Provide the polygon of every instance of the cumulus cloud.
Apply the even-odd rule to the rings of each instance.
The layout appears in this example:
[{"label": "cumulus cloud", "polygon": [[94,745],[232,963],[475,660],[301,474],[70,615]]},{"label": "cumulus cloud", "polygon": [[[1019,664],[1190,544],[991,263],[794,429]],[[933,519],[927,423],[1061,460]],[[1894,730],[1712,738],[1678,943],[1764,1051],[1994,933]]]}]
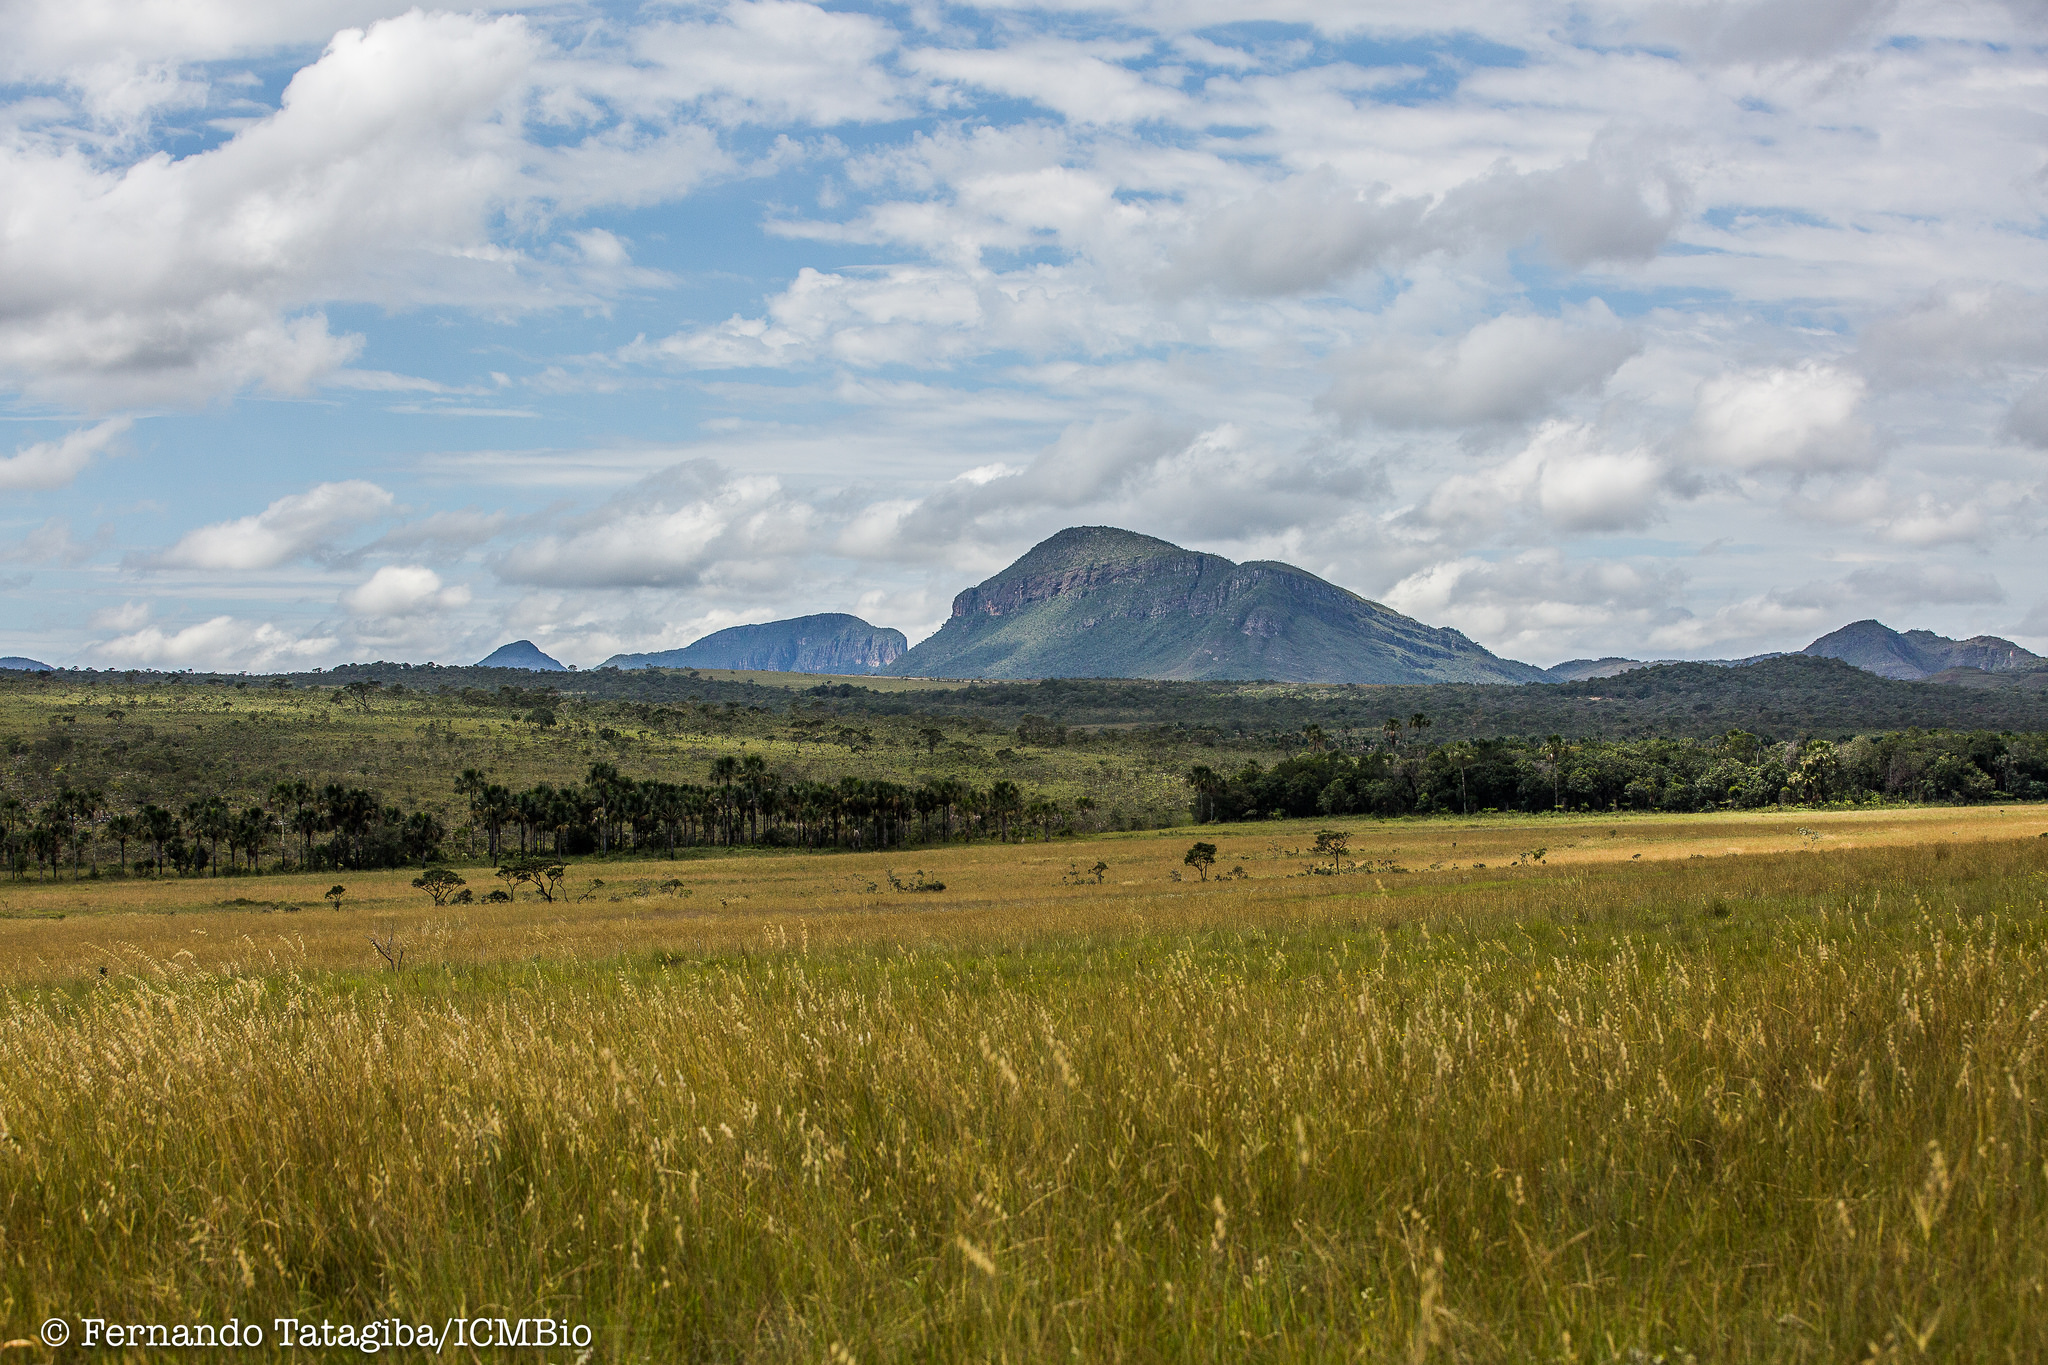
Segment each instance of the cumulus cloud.
[{"label": "cumulus cloud", "polygon": [[55,441],[35,443],[19,448],[14,456],[0,458],[0,491],[13,492],[54,489],[68,485],[80,475],[96,456],[105,452],[132,427],[132,419],[118,418],[76,430]]},{"label": "cumulus cloud", "polygon": [[391,492],[361,479],[318,485],[304,493],[275,500],[262,513],[197,528],[167,549],[136,558],[133,566],[145,568],[244,571],[274,568],[294,560],[332,556],[336,538],[389,514],[396,502]]},{"label": "cumulus cloud", "polygon": [[175,669],[191,667],[222,671],[275,671],[310,667],[334,654],[341,642],[334,636],[298,636],[269,622],[251,623],[231,616],[223,615],[173,631],[152,624],[89,647],[89,655],[107,665]]},{"label": "cumulus cloud", "polygon": [[1879,453],[1873,430],[1863,413],[1866,383],[1853,373],[1816,361],[1793,366],[1741,371],[1711,379],[1700,387],[1689,433],[1689,450],[1706,463],[1744,472],[1779,470],[1799,475],[1862,469],[1874,463]]},{"label": "cumulus cloud", "polygon": [[1386,185],[1356,188],[1343,184],[1327,166],[1308,173],[1287,178],[1194,219],[1188,241],[1176,250],[1159,283],[1167,294],[1183,296],[1209,289],[1257,297],[1316,290],[1411,249],[1428,203],[1422,196],[1389,199]]},{"label": "cumulus cloud", "polygon": [[1684,576],[1673,567],[1622,561],[1573,562],[1555,550],[1535,550],[1497,561],[1470,556],[1433,563],[1402,578],[1383,598],[1387,605],[1426,622],[1451,625],[1498,653],[1548,665],[1581,653],[1608,653],[1646,629],[1680,615],[1676,601],[1684,586]]},{"label": "cumulus cloud", "polygon": [[1691,193],[1677,172],[1661,161],[1652,147],[1604,142],[1592,154],[1552,167],[1523,170],[1504,162],[1485,175],[1450,190],[1432,212],[1427,225],[1434,242],[1447,247],[1517,243],[1533,240],[1556,262],[1576,270],[1597,262],[1644,262],[1655,256],[1685,216]]},{"label": "cumulus cloud", "polygon": [[636,29],[632,41],[638,67],[631,78],[621,73],[613,79],[643,102],[688,103],[722,122],[835,124],[902,117],[914,107],[880,62],[897,45],[893,29],[869,15],[831,11],[789,0],[740,0],[706,19],[652,23]]},{"label": "cumulus cloud", "polygon": [[1339,356],[1333,362],[1338,376],[1321,404],[1350,419],[1368,419],[1389,427],[1453,427],[1522,421],[1543,415],[1568,395],[1598,389],[1642,344],[1637,336],[1615,324],[1605,308],[1596,308],[1594,317],[1582,326],[1551,318],[1507,314],[1476,325],[1461,336],[1428,347],[1390,338]]},{"label": "cumulus cloud", "polygon": [[1930,489],[1900,489],[1892,480],[1875,477],[1837,483],[1818,495],[1796,495],[1785,500],[1785,509],[1803,520],[1828,526],[1852,528],[1867,538],[1921,550],[1947,544],[1981,544],[1994,529],[2006,529],[2033,510],[2031,497],[2014,485],[1982,484],[1961,497],[1945,497]]},{"label": "cumulus cloud", "polygon": [[126,633],[135,631],[148,622],[152,615],[152,607],[148,602],[130,600],[92,613],[88,618],[87,625],[94,629],[109,630]]},{"label": "cumulus cloud", "polygon": [[1021,466],[1002,463],[971,468],[921,497],[881,499],[864,505],[847,519],[833,545],[838,552],[855,559],[902,562],[943,560],[963,565],[997,563],[1080,517],[1153,529],[1162,535],[1215,542],[1253,539],[1329,518],[1332,509],[1385,490],[1384,471],[1348,449],[1313,445],[1293,450],[1274,449],[1232,423],[1199,430],[1189,424],[1149,415],[1075,424]]},{"label": "cumulus cloud", "polygon": [[593,263],[583,256],[568,274],[497,242],[505,219],[536,221],[546,208],[641,202],[678,193],[726,162],[705,130],[679,124],[656,136],[608,126],[538,144],[527,135],[541,86],[575,81],[525,19],[413,12],[334,35],[320,59],[294,75],[277,109],[211,149],[178,159],[157,155],[112,168],[30,140],[0,144],[0,173],[12,187],[0,253],[10,304],[0,319],[0,376],[33,393],[75,397],[96,406],[139,401],[189,402],[249,385],[298,393],[348,363],[361,339],[332,333],[319,307],[329,300],[533,307],[590,298]]},{"label": "cumulus cloud", "polygon": [[1660,500],[1673,483],[1662,461],[1640,447],[1611,448],[1605,434],[1591,424],[1554,420],[1542,424],[1519,452],[1473,472],[1443,478],[1402,520],[1431,538],[1470,543],[1522,516],[1554,531],[1579,532],[1642,529],[1658,516]]},{"label": "cumulus cloud", "polygon": [[342,594],[341,605],[351,614],[358,617],[393,618],[430,615],[467,605],[471,599],[470,589],[464,585],[444,586],[436,572],[422,566],[385,565],[377,569],[370,579]]},{"label": "cumulus cloud", "polygon": [[571,520],[564,531],[548,534],[494,556],[490,565],[501,580],[512,583],[581,588],[687,587],[710,584],[750,591],[787,586],[791,563],[815,549],[813,508],[786,495],[779,478],[755,475],[733,476],[714,461],[696,459],[641,480],[589,514]]}]

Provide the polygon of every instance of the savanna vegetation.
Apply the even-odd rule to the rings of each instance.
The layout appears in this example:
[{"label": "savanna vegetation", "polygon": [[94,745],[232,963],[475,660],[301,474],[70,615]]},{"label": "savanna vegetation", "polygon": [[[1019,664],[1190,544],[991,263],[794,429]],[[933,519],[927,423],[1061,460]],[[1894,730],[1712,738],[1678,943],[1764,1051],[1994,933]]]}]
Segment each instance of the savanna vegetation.
[{"label": "savanna vegetation", "polygon": [[174,1322],[545,1316],[593,1327],[595,1360],[2033,1360],[2048,1323],[2048,1171],[2039,1141],[2048,1086],[2048,841],[2036,806],[1786,809],[1261,823],[893,853],[723,850],[684,860],[574,859],[499,905],[450,905],[414,871],[290,874],[13,884],[0,894],[0,1299],[13,1337],[53,1314]]},{"label": "savanna vegetation", "polygon": [[[981,713],[866,708],[877,692],[846,682],[794,689],[728,682],[762,701],[620,701],[564,693],[547,684],[423,688],[362,677],[331,686],[63,675],[0,682],[0,862],[11,877],[255,874],[270,865],[359,871],[483,856],[661,855],[731,845],[856,849],[1053,837],[1208,820],[1506,810],[1703,810],[1868,801],[2030,800],[2048,793],[2048,737],[2027,734],[1906,730],[1846,738],[1766,738],[1738,729],[1705,739],[1450,738],[1427,712],[1349,725],[1341,708],[1289,731],[1229,731],[1177,723],[1085,726],[1026,711],[1002,729]],[[944,692],[909,683],[889,696],[927,700]],[[1031,689],[1058,703],[1065,684]]]}]

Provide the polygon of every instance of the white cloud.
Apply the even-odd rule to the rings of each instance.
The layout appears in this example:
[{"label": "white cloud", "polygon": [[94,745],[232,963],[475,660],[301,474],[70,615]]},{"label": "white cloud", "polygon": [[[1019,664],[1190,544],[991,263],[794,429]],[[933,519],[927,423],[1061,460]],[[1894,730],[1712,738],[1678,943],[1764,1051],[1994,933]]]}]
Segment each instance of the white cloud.
[{"label": "white cloud", "polygon": [[170,631],[149,625],[90,647],[89,654],[109,666],[139,666],[169,669],[196,668],[220,671],[277,671],[314,666],[317,661],[330,657],[341,643],[333,636],[297,636],[268,622],[252,624],[226,614],[178,630]]},{"label": "white cloud", "polygon": [[602,128],[537,145],[527,136],[542,86],[573,86],[577,75],[523,19],[414,12],[335,34],[321,58],[294,75],[278,108],[211,149],[177,159],[159,154],[107,169],[67,150],[20,139],[0,144],[0,175],[11,185],[0,255],[10,305],[0,317],[0,376],[33,393],[77,397],[98,407],[133,401],[194,402],[249,385],[296,393],[334,373],[360,350],[360,338],[333,335],[319,306],[333,300],[522,308],[588,300],[606,272],[624,268],[582,252],[563,268],[497,243],[504,219],[536,225],[548,210],[674,196],[725,162],[705,131],[681,124],[656,135]]},{"label": "white cloud", "polygon": [[788,587],[792,564],[815,549],[812,508],[786,496],[778,478],[731,475],[710,460],[681,464],[638,482],[590,514],[572,520],[566,531],[548,534],[500,553],[490,563],[502,581],[556,587],[601,588],[717,586],[755,593]]},{"label": "white cloud", "polygon": [[89,627],[99,630],[111,630],[125,633],[139,630],[152,616],[152,608],[149,603],[137,600],[129,600],[118,605],[97,611],[89,616],[87,622]]},{"label": "white cloud", "polygon": [[1689,434],[1691,451],[1709,463],[1741,471],[1782,470],[1798,474],[1863,469],[1875,462],[1878,452],[1873,430],[1862,412],[1867,388],[1861,377],[1827,364],[1807,362],[1794,366],[1744,371],[1717,377],[1701,386]]},{"label": "white cloud", "polygon": [[91,541],[82,543],[72,536],[70,524],[64,518],[52,516],[31,531],[10,542],[0,541],[0,562],[9,563],[79,565],[104,546],[105,532]]},{"label": "white cloud", "polygon": [[1251,193],[1195,220],[1188,242],[1176,250],[1161,283],[1169,294],[1186,295],[1209,289],[1252,296],[1279,295],[1319,289],[1411,248],[1428,203],[1419,196],[1388,200],[1386,185],[1356,188],[1343,184],[1327,166],[1253,189]]},{"label": "white cloud", "polygon": [[1639,338],[1612,323],[1612,315],[1596,305],[1590,325],[1573,325],[1559,319],[1507,314],[1478,324],[1459,337],[1430,347],[1402,339],[1380,341],[1336,358],[1337,377],[1323,403],[1338,413],[1394,427],[1453,427],[1521,421],[1542,416],[1568,395],[1598,389],[1641,345]]},{"label": "white cloud", "polygon": [[391,618],[431,615],[467,605],[471,599],[471,590],[464,585],[444,586],[438,574],[423,566],[386,565],[377,569],[370,579],[342,594],[341,605],[352,615],[360,617]]},{"label": "white cloud", "polygon": [[1572,562],[1556,551],[1537,550],[1496,562],[1471,556],[1435,563],[1404,577],[1383,597],[1386,605],[1433,624],[1451,625],[1498,653],[1547,665],[1578,655],[1612,653],[1619,645],[1641,639],[1641,631],[1677,617],[1684,577],[1670,566],[1621,562]]},{"label": "white cloud", "polygon": [[15,456],[0,458],[0,491],[16,492],[59,488],[72,483],[99,454],[103,453],[133,425],[129,418],[115,418],[90,427],[78,429],[55,441],[35,443],[18,449]]},{"label": "white cloud", "polygon": [[692,103],[722,122],[834,124],[902,117],[914,108],[880,62],[897,46],[891,28],[873,17],[780,0],[744,0],[721,6],[716,17],[701,21],[659,22],[636,28],[632,44],[640,67],[628,89],[643,102]]},{"label": "white cloud", "polygon": [[1439,482],[1403,520],[1435,537],[1470,543],[1522,516],[1557,532],[1640,530],[1658,515],[1660,498],[1672,481],[1661,460],[1639,448],[1610,449],[1605,434],[1590,424],[1554,420],[1543,423],[1519,452],[1470,474],[1456,474]]},{"label": "white cloud", "polygon": [[139,558],[137,567],[245,571],[274,568],[296,559],[331,555],[336,537],[389,514],[396,502],[391,493],[364,480],[320,484],[304,493],[275,500],[262,513],[197,528],[167,549]]},{"label": "white cloud", "polygon": [[1047,39],[1012,42],[1000,48],[926,48],[907,53],[904,60],[913,69],[931,77],[1038,103],[1076,123],[1127,124],[1174,117],[1188,108],[1188,97],[1179,90],[1149,81],[1117,60],[1142,50],[1130,46]]}]

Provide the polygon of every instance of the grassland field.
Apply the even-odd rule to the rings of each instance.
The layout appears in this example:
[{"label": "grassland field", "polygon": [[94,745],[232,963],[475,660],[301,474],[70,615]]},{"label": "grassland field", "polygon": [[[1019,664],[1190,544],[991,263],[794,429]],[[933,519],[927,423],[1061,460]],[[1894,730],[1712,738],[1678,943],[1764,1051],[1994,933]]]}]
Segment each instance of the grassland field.
[{"label": "grassland field", "polygon": [[[558,899],[435,908],[404,872],[347,875],[339,909],[323,898],[333,875],[8,884],[0,908],[0,1340],[30,1341],[46,1316],[174,1323],[543,1315],[592,1327],[590,1359],[639,1361],[1276,1360],[1658,1361],[2040,1360],[2048,1326],[2048,807],[1358,821],[1334,876],[1312,872],[1317,825],[1278,822],[880,855],[739,851],[667,862],[576,862]],[[1206,882],[1181,860],[1194,838],[1219,846]],[[579,1359],[558,1351],[468,1352],[477,1359]],[[361,1360],[358,1346],[292,1354]],[[370,947],[405,947],[401,970]],[[481,890],[491,869],[456,865]]]}]

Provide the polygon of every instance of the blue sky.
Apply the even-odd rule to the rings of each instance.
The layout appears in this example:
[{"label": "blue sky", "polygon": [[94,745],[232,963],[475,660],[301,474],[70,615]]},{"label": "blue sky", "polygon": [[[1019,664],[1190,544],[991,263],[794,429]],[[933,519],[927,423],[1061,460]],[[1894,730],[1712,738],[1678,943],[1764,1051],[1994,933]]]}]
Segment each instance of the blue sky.
[{"label": "blue sky", "polygon": [[1717,657],[1792,647],[1859,616],[2048,648],[2048,582],[2040,568],[2048,436],[2048,70],[2037,15],[2020,3],[1257,4],[552,5],[449,12],[347,0],[281,5],[18,2],[0,12],[0,214],[0,651],[64,664],[276,670],[372,658],[465,662],[522,635],[583,667],[746,621],[841,609],[922,637],[962,589],[1064,525],[1112,523],[1238,558],[1278,558],[1537,664],[1583,655]]}]

